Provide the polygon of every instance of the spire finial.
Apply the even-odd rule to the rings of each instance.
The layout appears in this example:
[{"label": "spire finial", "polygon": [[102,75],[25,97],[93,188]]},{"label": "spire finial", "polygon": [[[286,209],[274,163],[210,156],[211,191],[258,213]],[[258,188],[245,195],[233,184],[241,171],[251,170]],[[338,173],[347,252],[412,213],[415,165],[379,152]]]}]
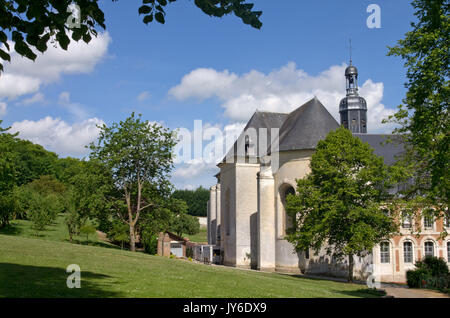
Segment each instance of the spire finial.
[{"label": "spire finial", "polygon": [[349,45],[350,59],[350,65],[352,65],[352,42],[351,38],[349,39],[350,47]]}]

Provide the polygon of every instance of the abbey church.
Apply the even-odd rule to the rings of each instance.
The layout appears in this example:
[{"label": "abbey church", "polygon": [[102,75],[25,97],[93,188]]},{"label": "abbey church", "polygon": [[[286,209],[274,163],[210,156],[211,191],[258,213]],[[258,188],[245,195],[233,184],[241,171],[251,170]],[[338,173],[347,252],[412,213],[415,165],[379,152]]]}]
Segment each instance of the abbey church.
[{"label": "abbey church", "polygon": [[[309,164],[317,143],[326,137],[328,133],[342,125],[363,141],[369,143],[376,154],[384,158],[386,164],[393,164],[403,149],[401,143],[385,143],[386,138],[391,135],[367,134],[367,102],[358,93],[358,69],[351,64],[345,71],[348,92],[339,104],[340,122],[339,124],[316,97],[288,114],[256,111],[233,146],[222,161],[218,165],[220,172],[216,175],[218,183],[210,188],[210,199],[208,203],[208,244],[215,246],[220,253],[220,261],[223,265],[269,271],[315,274],[347,277],[347,262],[338,262],[324,252],[316,255],[311,251],[297,252],[285,238],[286,230],[290,225],[290,221],[285,212],[285,200],[288,194],[295,194],[296,180],[305,177],[310,171]],[[402,224],[402,236],[396,236],[374,248],[371,254],[364,258],[355,257],[354,277],[365,280],[372,273],[382,281],[397,282],[405,282],[405,271],[414,267],[414,262],[429,254],[444,258],[450,263],[450,238],[440,239],[438,234],[446,227],[450,227],[450,220],[421,220],[425,223],[420,237],[409,235],[412,222]]]}]

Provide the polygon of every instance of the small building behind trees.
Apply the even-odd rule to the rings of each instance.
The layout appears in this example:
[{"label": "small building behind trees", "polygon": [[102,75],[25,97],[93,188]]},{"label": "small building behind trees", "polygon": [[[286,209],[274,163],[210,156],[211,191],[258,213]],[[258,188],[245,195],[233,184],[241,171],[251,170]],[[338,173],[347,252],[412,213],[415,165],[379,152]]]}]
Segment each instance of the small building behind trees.
[{"label": "small building behind trees", "polygon": [[186,257],[186,248],[189,241],[188,239],[184,238],[170,232],[166,231],[167,232],[161,232],[158,237],[157,254],[160,256],[164,256],[169,257],[173,255],[177,257]]}]

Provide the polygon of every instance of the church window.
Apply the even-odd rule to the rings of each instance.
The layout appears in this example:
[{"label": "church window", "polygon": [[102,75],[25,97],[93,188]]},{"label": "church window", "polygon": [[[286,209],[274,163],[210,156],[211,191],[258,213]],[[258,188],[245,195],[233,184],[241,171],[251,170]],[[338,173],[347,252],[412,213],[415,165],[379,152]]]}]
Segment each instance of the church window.
[{"label": "church window", "polygon": [[404,263],[412,263],[413,261],[413,247],[412,242],[404,242],[403,245],[404,259]]},{"label": "church window", "polygon": [[292,217],[291,217],[286,213],[286,209],[287,197],[290,195],[295,195],[295,191],[293,187],[291,186],[290,186],[286,188],[283,195],[283,203],[285,210],[285,229],[289,229],[292,228],[293,224],[293,222]]},{"label": "church window", "polygon": [[231,214],[230,207],[230,191],[231,190],[227,189],[225,195],[225,218],[226,234],[227,236],[230,235],[231,217],[230,212]]},{"label": "church window", "polygon": [[427,242],[425,242],[424,247],[425,257],[429,256],[433,257],[434,255],[434,243],[429,241]]},{"label": "church window", "polygon": [[412,224],[412,220],[411,215],[407,212],[406,211],[402,213],[402,228],[406,229],[410,229]]},{"label": "church window", "polygon": [[431,216],[425,216],[424,219],[424,228],[427,229],[432,229],[433,227],[433,217]]},{"label": "church window", "polygon": [[390,246],[389,242],[382,242],[380,245],[380,258],[381,263],[390,263]]}]

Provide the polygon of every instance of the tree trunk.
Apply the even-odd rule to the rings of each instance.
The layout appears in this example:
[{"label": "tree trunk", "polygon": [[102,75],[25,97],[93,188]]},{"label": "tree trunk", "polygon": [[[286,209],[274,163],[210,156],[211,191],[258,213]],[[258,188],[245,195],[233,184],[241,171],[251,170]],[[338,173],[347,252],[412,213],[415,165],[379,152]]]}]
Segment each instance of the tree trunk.
[{"label": "tree trunk", "polygon": [[130,251],[135,251],[135,231],[134,226],[130,225]]},{"label": "tree trunk", "polygon": [[348,276],[348,282],[351,283],[353,282],[353,273],[354,263],[353,254],[349,254],[349,259]]}]

